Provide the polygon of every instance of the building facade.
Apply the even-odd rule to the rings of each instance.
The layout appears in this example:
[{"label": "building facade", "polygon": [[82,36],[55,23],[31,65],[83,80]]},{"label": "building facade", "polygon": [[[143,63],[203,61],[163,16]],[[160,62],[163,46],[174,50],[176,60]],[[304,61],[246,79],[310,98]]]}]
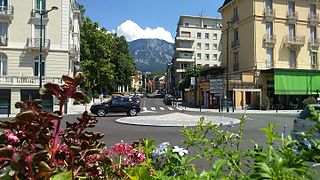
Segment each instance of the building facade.
[{"label": "building facade", "polygon": [[[173,58],[171,67],[173,72],[171,81],[174,86],[172,87],[175,92],[180,91],[177,89],[184,78],[184,74],[185,70],[188,66],[197,65],[220,66],[220,49],[221,27],[221,19],[217,18],[213,18],[200,16],[181,16],[179,19],[176,32],[175,43],[175,53]],[[181,96],[182,92],[179,93]]]},{"label": "building facade", "polygon": [[[59,0],[55,1],[37,0],[24,0],[22,4],[20,0],[0,0],[0,114],[16,114],[21,111],[14,107],[15,102],[35,99],[40,97],[39,92],[40,72],[42,76],[42,85],[49,82],[61,83],[61,75],[66,74],[73,75],[75,68],[79,63],[80,57],[80,30],[79,25],[80,21],[80,12],[78,4],[73,0]],[[51,110],[54,100],[52,96],[46,96],[44,99],[44,106]],[[40,61],[40,44],[42,44],[42,57]],[[47,14],[42,12],[48,11]],[[40,13],[43,14],[41,19]]]},{"label": "building facade", "polygon": [[233,101],[234,105],[238,107],[244,105],[257,106],[257,102],[263,105],[266,101],[272,104],[284,104],[285,108],[291,108],[301,104],[302,100],[309,96],[313,96],[317,95],[320,89],[319,60],[318,61],[319,43],[319,4],[318,0],[255,0],[251,1],[245,0],[226,0],[219,10],[222,15],[222,22],[223,26],[222,35],[223,52],[222,53],[222,64],[228,66],[227,73],[234,78],[229,78],[229,90],[228,95]]}]

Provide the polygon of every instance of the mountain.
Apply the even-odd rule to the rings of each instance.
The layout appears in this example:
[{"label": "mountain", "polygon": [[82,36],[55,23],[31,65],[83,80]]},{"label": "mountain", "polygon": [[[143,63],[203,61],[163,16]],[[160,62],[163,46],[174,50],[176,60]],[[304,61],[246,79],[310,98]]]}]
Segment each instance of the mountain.
[{"label": "mountain", "polygon": [[159,39],[139,39],[128,43],[131,54],[133,56],[137,70],[143,72],[164,72],[166,69],[166,65],[170,62],[171,62],[174,51],[173,48],[173,44]]}]

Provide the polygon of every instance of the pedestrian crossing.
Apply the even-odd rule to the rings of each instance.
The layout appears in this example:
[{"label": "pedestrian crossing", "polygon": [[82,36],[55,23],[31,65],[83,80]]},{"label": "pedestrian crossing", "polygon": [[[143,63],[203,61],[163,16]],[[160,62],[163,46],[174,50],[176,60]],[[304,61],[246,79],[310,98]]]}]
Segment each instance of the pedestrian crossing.
[{"label": "pedestrian crossing", "polygon": [[142,107],[142,111],[140,112],[148,112],[163,111],[180,111],[184,110],[183,108],[172,106],[171,107],[167,106],[165,107]]}]

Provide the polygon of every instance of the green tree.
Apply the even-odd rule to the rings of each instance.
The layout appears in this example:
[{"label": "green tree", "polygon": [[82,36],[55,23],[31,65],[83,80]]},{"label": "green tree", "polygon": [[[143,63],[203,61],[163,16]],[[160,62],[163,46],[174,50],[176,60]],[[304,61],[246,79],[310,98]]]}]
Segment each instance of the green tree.
[{"label": "green tree", "polygon": [[111,61],[114,53],[114,49],[115,45],[113,40],[113,36],[104,29],[100,29],[98,22],[92,22],[89,18],[85,18],[82,23],[81,28],[81,45],[80,43],[81,49],[81,60],[80,60],[86,80],[84,84],[84,88],[88,90],[88,89],[92,89],[100,93],[102,89],[105,89],[107,83],[114,80],[114,75],[115,65]]},{"label": "green tree", "polygon": [[184,76],[184,81],[181,82],[179,86],[180,89],[184,89],[190,87],[190,81],[191,77],[198,77],[204,72],[208,69],[208,66],[204,65],[206,66],[196,65],[198,66],[188,66],[185,71]]}]

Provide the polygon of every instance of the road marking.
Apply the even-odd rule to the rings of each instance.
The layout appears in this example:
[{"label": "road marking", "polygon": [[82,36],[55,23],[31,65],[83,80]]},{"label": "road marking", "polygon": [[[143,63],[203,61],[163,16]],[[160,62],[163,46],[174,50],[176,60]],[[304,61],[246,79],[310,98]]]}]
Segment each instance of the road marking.
[{"label": "road marking", "polygon": [[155,107],[151,107],[151,110],[156,110],[156,108]]},{"label": "road marking", "polygon": [[145,111],[147,110],[147,107],[144,107],[142,108],[144,112]]},{"label": "road marking", "polygon": [[173,110],[175,110],[173,108],[169,107],[167,108],[172,111]]},{"label": "road marking", "polygon": [[164,111],[162,110],[166,110],[162,107],[158,107],[160,108],[160,110]]}]

